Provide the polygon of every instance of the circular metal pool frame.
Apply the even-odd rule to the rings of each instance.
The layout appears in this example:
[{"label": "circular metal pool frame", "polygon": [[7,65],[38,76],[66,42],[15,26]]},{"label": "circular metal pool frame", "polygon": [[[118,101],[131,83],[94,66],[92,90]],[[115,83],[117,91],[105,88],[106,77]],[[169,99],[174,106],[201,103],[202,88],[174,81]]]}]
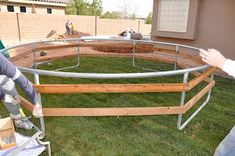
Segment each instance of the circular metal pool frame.
[{"label": "circular metal pool frame", "polygon": [[[133,66],[138,67],[135,62],[136,56],[136,50],[139,44],[154,45],[172,46],[175,48],[174,53],[175,51],[174,69],[171,71],[154,71],[142,73],[120,73],[116,74],[94,73],[79,73],[55,71],[37,70],[37,63],[36,52],[42,49],[46,49],[49,47],[40,48],[36,48],[36,45],[55,42],[55,41],[47,41],[27,43],[9,47],[0,51],[1,52],[12,49],[25,46],[33,46],[34,60],[33,68],[29,68],[17,67],[23,72],[34,74],[35,87],[41,104],[41,93],[55,94],[78,93],[125,93],[148,92],[181,92],[180,102],[179,106],[159,107],[136,107],[114,108],[43,108],[44,116],[127,116],[150,115],[156,115],[177,114],[178,116],[177,129],[182,130],[209,101],[211,93],[211,90],[215,83],[213,76],[214,68],[208,65],[203,65],[191,68],[177,70],[178,61],[181,48],[193,50],[198,52],[199,49],[195,47],[172,43],[161,42],[145,40],[141,40],[103,39],[91,39],[88,41],[100,41],[124,42],[132,46],[132,54],[131,54]],[[183,75],[183,82],[181,83],[148,84],[81,84],[67,85],[63,84],[59,85],[48,84],[42,85],[39,80],[40,75],[54,76],[59,77],[81,78],[104,79],[117,79],[140,78],[159,77],[175,75]],[[101,46],[98,44],[92,44],[92,42],[87,42],[79,38],[74,39],[56,40],[57,43],[61,41],[73,43],[70,47],[77,47],[77,57],[78,61],[76,65],[74,66],[57,69],[59,70],[77,67],[80,65],[80,47],[90,47]],[[186,92],[189,91],[202,81],[209,83],[192,98],[189,101],[185,102]],[[208,92],[206,99],[194,113],[182,124],[182,120],[183,114],[187,112],[192,107]],[[26,108],[31,111],[33,110],[33,106],[30,102],[23,98],[22,99],[22,105]],[[44,118],[40,118],[41,130],[45,134],[45,129]],[[192,80],[188,81],[188,77],[190,73],[194,74],[196,77]],[[150,50],[155,50],[153,46]]]}]

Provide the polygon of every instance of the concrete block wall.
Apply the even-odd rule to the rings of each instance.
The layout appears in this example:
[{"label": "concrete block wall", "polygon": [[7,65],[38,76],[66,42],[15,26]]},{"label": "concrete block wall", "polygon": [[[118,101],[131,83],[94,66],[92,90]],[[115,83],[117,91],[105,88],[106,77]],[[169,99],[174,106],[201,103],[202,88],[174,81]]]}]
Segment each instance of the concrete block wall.
[{"label": "concrete block wall", "polygon": [[[14,13],[4,13],[0,12],[0,37],[3,41],[9,45],[15,44],[21,42],[27,42],[39,40],[45,40],[50,32],[54,30],[59,34],[64,34],[66,30],[65,29],[65,24],[68,19],[73,22],[75,26],[77,31],[92,34],[90,35],[95,35],[95,33],[98,35],[116,35],[125,30],[129,28],[133,29],[134,31],[139,32],[145,35],[149,35],[151,29],[151,25],[144,24],[144,21],[134,20],[126,20],[104,19],[100,19],[99,17],[91,16],[82,16],[60,15],[40,15],[36,14]],[[18,15],[18,20],[16,19]]]},{"label": "concrete block wall", "polygon": [[139,31],[144,35],[150,35],[152,26],[151,24],[145,24],[145,21],[140,21],[140,27]]},{"label": "concrete block wall", "polygon": [[19,35],[17,21],[17,17],[15,13],[7,13],[9,14],[1,13],[0,11],[0,37],[4,42],[4,43],[8,41],[9,43],[9,41],[13,41],[14,42],[19,40]]},{"label": "concrete block wall", "polygon": [[[74,16],[69,15],[65,16],[67,18],[65,19],[69,19],[75,26],[75,29],[80,32],[88,33],[92,35],[95,35],[95,16]],[[65,30],[65,23],[63,23],[63,27]]]},{"label": "concrete block wall", "polygon": [[98,26],[96,27],[98,28],[97,31],[97,35],[116,35],[120,33],[124,30],[126,30],[130,28],[135,31],[137,32],[138,30],[138,21],[130,20],[119,20],[111,19],[113,20],[107,19],[102,19],[98,18],[97,23]]},{"label": "concrete block wall", "polygon": [[130,28],[136,32],[142,33],[144,35],[150,35],[151,29],[151,25],[147,24],[144,23],[144,20],[124,20],[106,19],[102,19],[98,18],[97,23],[98,27],[97,31],[97,35],[116,35],[123,31],[124,30],[130,29]]},{"label": "concrete block wall", "polygon": [[52,30],[56,30],[58,34],[63,34],[65,30],[64,25],[66,22],[66,17],[59,15],[51,15],[53,16],[46,15],[28,14],[19,14],[19,20],[21,35],[21,41],[24,42],[32,40],[38,40],[45,39]]}]

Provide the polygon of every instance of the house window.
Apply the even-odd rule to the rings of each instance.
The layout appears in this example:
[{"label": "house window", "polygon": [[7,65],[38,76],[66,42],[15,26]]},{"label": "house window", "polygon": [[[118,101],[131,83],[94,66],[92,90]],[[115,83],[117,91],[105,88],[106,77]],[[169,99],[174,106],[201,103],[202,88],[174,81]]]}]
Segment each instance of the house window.
[{"label": "house window", "polygon": [[190,40],[194,39],[195,29],[196,25],[196,21],[198,8],[199,0],[154,0],[154,3],[155,11],[153,15],[153,27],[152,32],[153,36],[162,37],[175,38],[186,39],[190,39]]},{"label": "house window", "polygon": [[7,5],[7,8],[8,12],[14,12],[14,6],[10,5]]},{"label": "house window", "polygon": [[158,30],[161,31],[180,32],[187,32],[187,24],[188,20],[189,8],[190,0],[160,0],[159,2],[159,6],[158,21],[159,19]]},{"label": "house window", "polygon": [[52,14],[52,9],[51,8],[47,8],[47,14]]},{"label": "house window", "polygon": [[20,6],[20,12],[26,13],[26,7],[24,6]]}]

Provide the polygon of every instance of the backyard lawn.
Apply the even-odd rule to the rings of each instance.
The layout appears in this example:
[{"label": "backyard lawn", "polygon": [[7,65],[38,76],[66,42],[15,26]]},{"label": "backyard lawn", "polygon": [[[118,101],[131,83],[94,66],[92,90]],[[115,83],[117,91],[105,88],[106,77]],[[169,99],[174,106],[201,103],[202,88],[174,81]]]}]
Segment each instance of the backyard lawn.
[{"label": "backyard lawn", "polygon": [[[235,123],[235,81],[231,79],[223,78],[215,76],[216,84],[212,92],[212,96],[209,102],[189,124],[186,128],[181,131],[177,130],[176,125],[178,115],[125,117],[45,117],[46,129],[46,133],[45,140],[51,141],[52,153],[53,156],[128,156],[171,156],[176,155],[185,156],[211,156],[219,143],[231,129]],[[91,107],[115,107],[168,106],[179,105],[181,93],[136,93],[132,94],[75,94],[53,95],[42,95],[43,107],[72,107],[76,108]],[[87,58],[85,57],[81,59],[81,66],[78,68],[70,69],[65,71],[97,73],[119,73],[144,72],[144,69],[133,67],[130,58]],[[137,79],[129,79],[109,80],[87,79],[62,78],[54,77],[40,76],[41,83],[75,84],[108,83],[153,83],[176,82],[182,82],[182,75],[177,76]],[[150,68],[158,70],[173,70],[173,65],[137,59],[137,66]],[[58,61],[52,63],[38,66],[42,69],[53,70],[61,67],[70,66],[76,64],[76,59],[66,59],[68,60]],[[198,92],[207,83],[202,83],[190,92],[186,93],[187,100]],[[3,105],[0,105],[0,113],[4,116],[8,115]],[[16,129],[21,133],[30,135],[33,132]],[[193,109],[186,114],[183,119],[199,106],[197,104]],[[33,117],[32,121],[38,124],[38,120]],[[27,75],[31,80],[32,76]],[[194,78],[191,74],[190,78]],[[47,156],[47,153],[42,154]]]}]

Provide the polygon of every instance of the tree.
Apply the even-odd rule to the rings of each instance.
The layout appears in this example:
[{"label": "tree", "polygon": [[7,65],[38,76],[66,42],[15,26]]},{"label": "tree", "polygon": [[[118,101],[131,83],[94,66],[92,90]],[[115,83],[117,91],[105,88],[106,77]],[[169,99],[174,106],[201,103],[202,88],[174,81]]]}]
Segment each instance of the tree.
[{"label": "tree", "polygon": [[131,20],[136,20],[136,16],[137,15],[133,14],[132,13]]},{"label": "tree", "polygon": [[91,10],[91,15],[100,16],[101,16],[101,15],[103,11],[102,5],[102,1],[100,0],[92,0],[94,1],[90,4]]},{"label": "tree", "polygon": [[74,1],[71,0],[65,9],[65,14],[68,15],[76,15],[77,13],[77,9],[75,5]]},{"label": "tree", "polygon": [[115,11],[111,12],[108,12],[110,11],[103,13],[101,16],[101,18],[114,19],[121,19],[121,14],[118,12],[113,12]]},{"label": "tree", "polygon": [[135,7],[133,3],[132,5],[129,1],[125,0],[119,0],[119,5],[117,6],[119,9],[120,14],[121,12],[121,16],[123,19],[126,18],[135,19],[136,12],[138,9],[136,5]]},{"label": "tree", "polygon": [[89,7],[89,3],[83,0],[72,0],[75,2],[75,6],[77,11],[77,15],[90,15]]},{"label": "tree", "polygon": [[71,14],[74,15],[92,15],[99,16],[101,15],[103,11],[102,4],[102,0],[94,0],[90,3],[85,0],[71,0],[69,4],[68,4],[66,8],[65,13],[71,15]]},{"label": "tree", "polygon": [[122,1],[121,5],[118,6],[120,10],[121,14],[122,13],[121,17],[122,15],[122,19],[123,18],[127,17],[129,10],[129,3],[128,5],[127,1]]},{"label": "tree", "polygon": [[145,21],[145,24],[152,24],[152,12],[150,12]]}]

